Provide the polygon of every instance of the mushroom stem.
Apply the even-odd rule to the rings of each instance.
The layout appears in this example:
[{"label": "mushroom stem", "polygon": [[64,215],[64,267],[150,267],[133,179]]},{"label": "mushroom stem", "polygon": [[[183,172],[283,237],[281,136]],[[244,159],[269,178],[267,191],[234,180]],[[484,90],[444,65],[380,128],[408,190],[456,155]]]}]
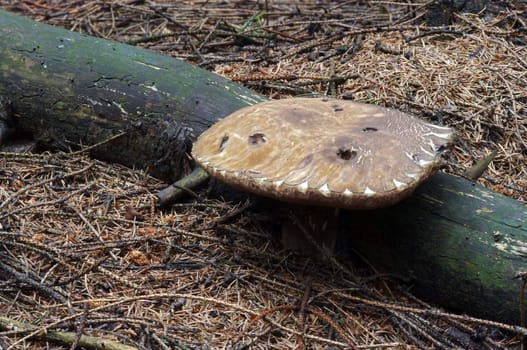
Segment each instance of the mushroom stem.
[{"label": "mushroom stem", "polygon": [[286,216],[282,224],[282,243],[286,249],[297,251],[302,254],[307,256],[328,258],[334,256],[338,231],[338,222],[340,209],[336,208],[309,206],[292,205],[287,208]]}]

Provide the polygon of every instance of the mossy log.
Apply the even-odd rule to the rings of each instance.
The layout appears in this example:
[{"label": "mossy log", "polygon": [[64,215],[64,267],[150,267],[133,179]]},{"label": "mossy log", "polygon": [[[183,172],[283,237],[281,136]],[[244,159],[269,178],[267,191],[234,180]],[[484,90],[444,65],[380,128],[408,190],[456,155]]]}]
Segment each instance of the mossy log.
[{"label": "mossy log", "polygon": [[357,250],[382,272],[392,272],[411,279],[414,293],[428,300],[458,312],[513,324],[520,325],[520,275],[527,270],[527,207],[516,200],[501,195],[460,177],[439,173],[418,188],[412,196],[395,206],[379,210],[346,213],[343,221],[353,249]]},{"label": "mossy log", "polygon": [[36,332],[39,329],[34,325],[25,323],[0,315],[0,330],[11,331],[17,331],[34,332],[36,333],[30,338],[35,338],[71,346],[73,343],[77,343],[77,348],[96,350],[138,350],[138,348],[117,342],[112,340],[85,335],[84,334],[80,335],[74,332],[67,332],[48,329],[44,331],[40,331]]},{"label": "mossy log", "polygon": [[189,159],[186,155],[190,149],[194,135],[198,135],[211,124],[241,107],[263,101],[263,96],[219,76],[174,58],[124,44],[88,36],[33,21],[4,11],[0,11],[0,93],[11,100],[16,131],[33,136],[44,148],[68,150],[96,144],[122,133],[124,135],[91,150],[93,157],[123,164],[131,167],[148,168],[153,175],[169,181],[176,180],[189,169]]},{"label": "mossy log", "polygon": [[[191,165],[187,156],[193,135],[197,135],[216,120],[244,106],[265,100],[262,96],[216,75],[169,57],[131,46],[82,35],[39,23],[0,11],[0,94],[11,98],[16,130],[31,135],[46,147],[64,149],[93,145],[120,133],[124,135],[91,150],[94,157],[131,166],[149,168],[153,175],[169,180],[178,179]],[[445,174],[438,174],[418,189],[415,195],[393,207],[380,210],[348,212],[345,223],[353,239],[353,246],[382,271],[388,271],[412,278],[415,292],[426,299],[455,310],[515,324],[519,324],[519,306],[520,280],[514,277],[527,269],[527,209],[519,202],[505,197],[464,179]]]}]

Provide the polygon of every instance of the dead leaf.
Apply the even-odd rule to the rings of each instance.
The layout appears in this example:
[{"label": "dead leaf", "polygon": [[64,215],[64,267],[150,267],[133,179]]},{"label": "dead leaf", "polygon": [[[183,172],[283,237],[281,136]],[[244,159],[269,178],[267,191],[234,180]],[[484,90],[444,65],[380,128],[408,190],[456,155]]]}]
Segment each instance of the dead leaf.
[{"label": "dead leaf", "polygon": [[126,206],[125,209],[126,210],[125,215],[125,219],[130,220],[135,220],[133,219],[139,220],[143,220],[143,215],[136,209],[130,206]]}]

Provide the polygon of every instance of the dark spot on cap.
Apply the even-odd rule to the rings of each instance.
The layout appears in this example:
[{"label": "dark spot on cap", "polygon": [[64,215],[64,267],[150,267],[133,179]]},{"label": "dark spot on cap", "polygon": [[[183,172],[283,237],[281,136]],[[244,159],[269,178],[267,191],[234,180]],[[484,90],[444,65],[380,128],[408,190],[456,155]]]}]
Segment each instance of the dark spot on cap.
[{"label": "dark spot on cap", "polygon": [[343,108],[340,106],[336,104],[332,106],[334,111],[336,112],[340,112],[343,111]]},{"label": "dark spot on cap", "polygon": [[254,134],[249,136],[248,139],[248,143],[251,145],[258,145],[266,142],[267,140],[264,134],[262,133],[256,133]]},{"label": "dark spot on cap", "polygon": [[374,127],[366,127],[361,130],[364,132],[373,132],[378,131],[378,129]]},{"label": "dark spot on cap", "polygon": [[349,149],[347,149],[339,148],[339,150],[337,152],[337,156],[342,159],[345,160],[349,160],[354,158],[357,156],[357,152],[353,150]]},{"label": "dark spot on cap", "polygon": [[219,149],[221,153],[225,148],[226,145],[229,138],[227,135],[224,135],[221,140],[220,142]]}]

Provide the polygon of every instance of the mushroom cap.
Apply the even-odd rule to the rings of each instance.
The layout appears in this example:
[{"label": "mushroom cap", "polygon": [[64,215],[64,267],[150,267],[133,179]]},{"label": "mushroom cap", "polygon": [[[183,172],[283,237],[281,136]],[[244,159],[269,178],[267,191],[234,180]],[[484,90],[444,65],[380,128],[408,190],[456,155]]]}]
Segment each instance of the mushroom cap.
[{"label": "mushroom cap", "polygon": [[212,176],[239,189],[289,202],[355,209],[368,209],[392,205],[406,197],[421,183],[434,173],[440,165],[440,153],[452,139],[453,135],[451,128],[431,124],[405,113],[375,105],[325,98],[293,98],[268,101],[240,109],[216,123],[203,133],[194,144],[192,154],[196,162]]}]

